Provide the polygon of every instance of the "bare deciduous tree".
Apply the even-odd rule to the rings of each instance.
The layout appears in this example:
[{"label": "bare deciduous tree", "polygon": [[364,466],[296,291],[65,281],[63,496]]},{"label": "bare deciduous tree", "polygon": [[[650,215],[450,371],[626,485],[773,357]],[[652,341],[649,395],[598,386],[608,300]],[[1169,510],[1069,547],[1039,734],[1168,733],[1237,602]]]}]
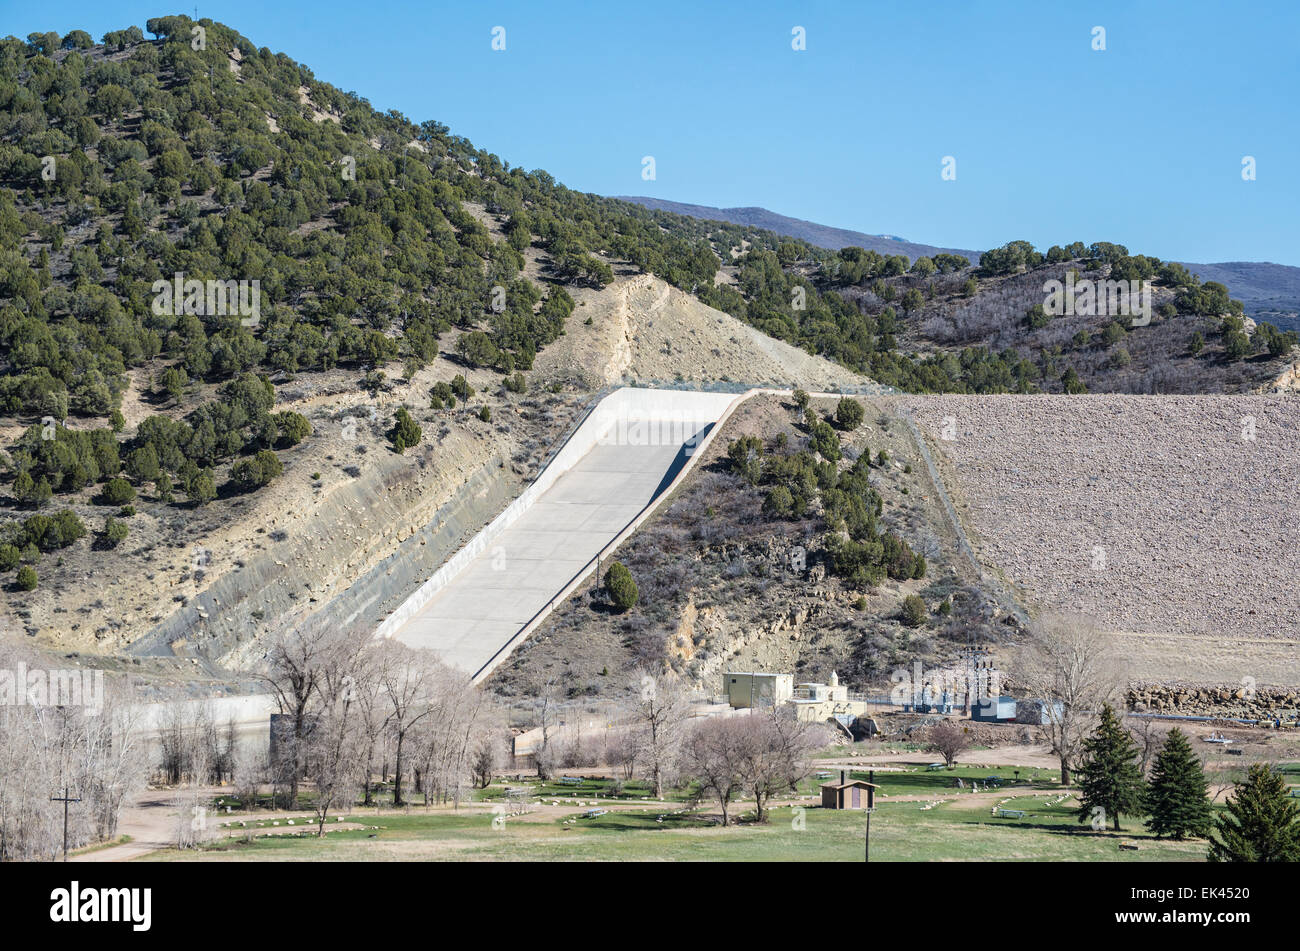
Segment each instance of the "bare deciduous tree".
[{"label": "bare deciduous tree", "polygon": [[944,757],[945,766],[952,767],[960,754],[970,747],[970,739],[968,730],[955,720],[944,719],[930,727],[929,732],[930,747]]},{"label": "bare deciduous tree", "polygon": [[179,700],[169,703],[165,768],[170,772],[174,771],[173,796],[176,818],[173,841],[177,849],[197,848],[215,831],[208,818],[208,785],[217,766],[218,752],[212,741],[215,735],[212,713],[206,705]]},{"label": "bare deciduous tree", "polygon": [[1143,777],[1147,776],[1157,754],[1166,740],[1170,727],[1167,721],[1159,721],[1149,717],[1126,716],[1123,721],[1126,729],[1133,739],[1139,754],[1139,768]]},{"label": "bare deciduous tree", "polygon": [[364,805],[374,805],[373,780],[376,758],[382,756],[389,735],[388,730],[391,713],[380,677],[381,667],[379,652],[382,645],[371,643],[362,648],[363,653],[358,655],[358,664],[352,674],[351,689],[353,697],[351,709],[357,717],[361,746],[360,758],[362,762],[361,776]]},{"label": "bare deciduous tree", "polygon": [[1211,761],[1212,750],[1197,751],[1202,767],[1209,782],[1211,802],[1216,802],[1248,779],[1251,766],[1270,761],[1258,752],[1243,751],[1243,755],[1234,757],[1230,763]]},{"label": "bare deciduous tree", "polygon": [[317,836],[322,835],[329,811],[337,805],[351,805],[362,782],[362,765],[366,741],[361,717],[356,709],[358,681],[373,679],[368,676],[374,660],[374,652],[363,647],[364,642],[354,639],[339,643],[322,668],[315,687],[319,699],[305,757],[306,773],[315,788],[313,807],[318,827]]},{"label": "bare deciduous tree", "polygon": [[1043,617],[1031,627],[1032,643],[1019,662],[1016,672],[1031,692],[1044,702],[1043,729],[1050,747],[1059,759],[1062,785],[1070,784],[1072,769],[1101,704],[1115,692],[1116,673],[1111,669],[1107,638],[1094,621],[1086,617],[1050,614]]},{"label": "bare deciduous tree", "polygon": [[416,738],[416,746],[421,756],[426,805],[435,796],[442,802],[450,800],[458,806],[472,778],[472,761],[478,744],[498,727],[498,718],[489,695],[473,685],[470,677],[435,660],[431,669],[433,684],[429,704],[429,715],[421,722]]},{"label": "bare deciduous tree", "polygon": [[394,806],[406,805],[403,793],[403,780],[406,767],[407,743],[413,730],[432,713],[435,661],[432,655],[415,651],[395,641],[388,640],[377,645],[378,680],[389,710],[388,727],[394,741]]},{"label": "bare deciduous tree", "polygon": [[743,781],[740,770],[740,761],[752,726],[746,723],[749,717],[709,717],[699,721],[687,733],[681,748],[679,761],[682,771],[697,781],[695,797],[711,796],[719,803],[723,827],[729,825],[729,808],[732,801],[743,789]]},{"label": "bare deciduous tree", "polygon": [[272,767],[282,767],[289,790],[289,808],[297,808],[299,782],[305,770],[305,760],[312,707],[318,700],[317,687],[326,670],[338,668],[340,653],[350,657],[355,653],[356,635],[331,625],[323,615],[315,615],[296,628],[278,633],[268,652],[263,676],[277,702],[281,716],[287,718],[288,725],[278,736],[282,762]]},{"label": "bare deciduous tree", "polygon": [[611,765],[619,767],[622,773],[622,779],[627,782],[635,777],[642,753],[640,733],[635,730],[628,729],[620,731],[607,745],[607,759]]},{"label": "bare deciduous tree", "polygon": [[[80,801],[68,803],[67,843],[70,849],[114,837],[123,801],[146,783],[148,764],[142,742],[138,710],[133,708],[127,680],[85,670],[54,671],[44,668],[41,659],[0,645],[0,861],[55,859],[64,845],[64,803],[51,800],[66,795]],[[102,687],[94,704],[84,692],[65,697],[54,685],[54,680],[85,684],[84,677],[102,677]],[[34,689],[43,681],[49,690]]]},{"label": "bare deciduous tree", "polygon": [[636,739],[633,741],[651,781],[655,798],[663,798],[664,789],[689,712],[689,696],[676,677],[667,673],[653,674],[643,670],[634,673],[632,688],[635,692],[630,711],[634,720]]},{"label": "bare deciduous tree", "polygon": [[106,841],[115,837],[122,807],[127,798],[144,786],[147,774],[147,747],[142,738],[142,717],[138,707],[132,705],[122,689],[110,692],[104,708],[98,715],[99,722],[84,730],[80,771],[84,777],[94,840]]},{"label": "bare deciduous tree", "polygon": [[260,787],[270,776],[269,758],[263,750],[258,756],[245,755],[238,758],[232,779],[234,795],[248,810],[257,806]]},{"label": "bare deciduous tree", "polygon": [[472,752],[471,762],[470,766],[475,786],[480,789],[486,789],[490,784],[496,771],[505,760],[506,736],[500,729],[493,729],[482,734],[478,739]]},{"label": "bare deciduous tree", "polygon": [[556,685],[554,679],[549,679],[544,683],[537,700],[541,734],[541,740],[534,755],[538,778],[544,781],[551,779],[557,758],[557,751],[553,748],[552,735],[554,731],[558,705],[555,696]]},{"label": "bare deciduous tree", "polygon": [[740,778],[745,788],[753,793],[756,806],[756,822],[767,822],[769,800],[780,793],[796,791],[798,782],[809,773],[812,753],[828,741],[825,726],[798,720],[789,709],[777,708],[737,719],[743,721],[746,728],[737,763]]}]

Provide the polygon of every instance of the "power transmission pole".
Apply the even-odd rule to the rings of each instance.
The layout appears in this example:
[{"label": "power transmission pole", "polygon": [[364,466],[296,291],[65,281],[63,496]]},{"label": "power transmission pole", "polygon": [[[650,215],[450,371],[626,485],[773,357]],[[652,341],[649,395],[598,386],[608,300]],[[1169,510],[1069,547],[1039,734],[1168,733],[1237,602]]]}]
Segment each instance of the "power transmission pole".
[{"label": "power transmission pole", "polygon": [[874,788],[870,787],[874,785],[874,770],[870,770],[868,776],[869,787],[867,791],[868,797],[868,803],[864,841],[864,863],[869,863],[869,848],[871,816],[874,811]]},{"label": "power transmission pole", "polygon": [[79,798],[69,798],[67,786],[65,784],[62,797],[51,797],[51,801],[58,801],[63,803],[64,807],[63,832],[63,861],[67,862],[68,844],[68,809],[69,803],[83,801]]}]

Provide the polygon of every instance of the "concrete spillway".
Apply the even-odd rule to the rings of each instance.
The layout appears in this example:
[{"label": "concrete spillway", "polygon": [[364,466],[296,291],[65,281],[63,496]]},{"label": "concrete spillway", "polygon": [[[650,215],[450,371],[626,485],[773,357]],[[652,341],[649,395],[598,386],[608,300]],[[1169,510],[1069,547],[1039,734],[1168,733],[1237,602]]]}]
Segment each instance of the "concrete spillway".
[{"label": "concrete spillway", "polygon": [[[396,638],[410,646],[435,650],[453,665],[483,681],[544,619],[549,612],[578,588],[653,511],[657,502],[679,483],[740,402],[757,393],[789,394],[785,390],[755,389],[740,394],[622,388],[597,404],[536,479],[485,528],[448,560],[376,628],[375,637]],[[219,727],[233,722],[240,736],[254,738],[264,751],[269,717],[279,707],[269,694],[192,701],[181,720],[197,717],[200,706]],[[155,741],[174,715],[161,704],[141,705],[144,735]],[[374,578],[361,595],[380,583]],[[351,588],[346,594],[355,600],[360,595]]]},{"label": "concrete spillway", "polygon": [[450,664],[483,679],[561,601],[575,589],[650,512],[653,504],[687,471],[694,455],[710,441],[717,425],[745,395],[625,388],[613,392],[596,406],[534,483],[379,626],[376,637],[394,637],[412,647],[434,649]]}]

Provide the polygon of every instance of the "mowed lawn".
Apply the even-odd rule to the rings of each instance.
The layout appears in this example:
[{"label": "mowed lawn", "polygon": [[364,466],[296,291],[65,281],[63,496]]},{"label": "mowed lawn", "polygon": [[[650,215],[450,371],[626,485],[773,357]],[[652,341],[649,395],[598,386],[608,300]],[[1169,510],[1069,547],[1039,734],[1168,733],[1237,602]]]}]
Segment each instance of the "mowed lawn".
[{"label": "mowed lawn", "polygon": [[[685,813],[681,802],[638,804],[635,809],[585,818],[586,807],[564,805],[521,816],[500,817],[484,802],[455,809],[414,807],[409,814],[356,811],[347,819],[378,828],[333,832],[322,838],[258,837],[249,842],[234,841],[201,851],[153,853],[149,860],[467,860],[520,861],[862,861],[865,813],[779,805],[764,826],[745,821],[724,828],[716,824],[716,806]],[[871,820],[872,861],[1203,861],[1206,843],[1159,841],[1147,835],[1140,820],[1125,818],[1123,832],[1095,831],[1075,818],[1076,799],[1054,802],[1061,794],[1047,775],[991,793],[951,788],[959,775],[969,784],[996,773],[1011,781],[1011,770],[986,768],[875,774],[886,793]],[[998,807],[1026,812],[1023,819],[996,819],[991,812]],[[732,815],[752,816],[752,806],[734,805]],[[547,799],[575,792],[547,786]],[[889,801],[898,797],[921,795],[925,801]],[[501,789],[495,786],[484,799],[498,799]],[[1120,849],[1121,843],[1138,845],[1136,850]]]}]

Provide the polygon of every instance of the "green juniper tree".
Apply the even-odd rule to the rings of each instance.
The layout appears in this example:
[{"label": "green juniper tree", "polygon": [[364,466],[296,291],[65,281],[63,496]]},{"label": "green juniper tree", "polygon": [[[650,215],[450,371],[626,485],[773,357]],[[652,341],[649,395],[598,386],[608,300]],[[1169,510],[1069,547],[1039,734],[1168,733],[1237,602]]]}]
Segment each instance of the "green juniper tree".
[{"label": "green juniper tree", "polygon": [[902,614],[904,622],[908,627],[919,627],[926,621],[928,614],[928,609],[924,600],[916,595],[907,595],[902,604]]},{"label": "green juniper tree", "polygon": [[191,501],[198,506],[205,505],[214,500],[217,496],[213,475],[209,470],[196,474],[191,482],[187,493]]},{"label": "green juniper tree", "polygon": [[402,453],[407,448],[417,445],[422,440],[422,428],[417,424],[404,407],[400,407],[396,412],[394,425],[387,435],[397,453]]},{"label": "green juniper tree", "polygon": [[1289,798],[1286,786],[1280,774],[1268,764],[1251,765],[1246,781],[1239,785],[1226,803],[1226,813],[1217,817],[1208,857],[1211,862],[1300,862],[1300,802]]},{"label": "green juniper tree", "polygon": [[1073,395],[1083,394],[1087,392],[1087,387],[1080,379],[1076,370],[1072,366],[1066,370],[1061,379],[1063,390],[1066,394]]},{"label": "green juniper tree", "polygon": [[796,388],[793,392],[793,398],[799,413],[799,418],[801,422],[804,420],[810,403],[810,394],[801,388]]},{"label": "green juniper tree", "polygon": [[103,542],[106,547],[115,548],[129,535],[129,527],[123,522],[110,516],[105,521],[103,536]]},{"label": "green juniper tree", "polygon": [[763,473],[764,451],[762,439],[756,436],[743,436],[728,445],[728,458],[733,471],[751,485],[758,485]]},{"label": "green juniper tree", "polygon": [[865,412],[860,402],[849,397],[842,397],[838,404],[835,415],[836,422],[842,429],[850,431],[856,429],[863,421]]},{"label": "green juniper tree", "polygon": [[636,584],[629,570],[626,566],[619,562],[613,562],[604,576],[604,586],[607,594],[615,606],[621,611],[626,611],[632,608],[637,602],[639,594]]},{"label": "green juniper tree", "polygon": [[1114,831],[1121,831],[1120,815],[1139,815],[1143,812],[1144,784],[1138,764],[1138,751],[1132,739],[1124,729],[1110,704],[1106,703],[1102,707],[1099,723],[1091,736],[1084,740],[1081,761],[1078,769],[1080,792],[1079,822],[1091,821],[1097,816],[1112,819]]},{"label": "green juniper tree", "polygon": [[823,421],[816,421],[810,429],[810,448],[817,452],[829,462],[837,462],[841,457],[841,447],[839,438],[830,424]]},{"label": "green juniper tree", "polygon": [[1159,837],[1169,836],[1177,841],[1192,836],[1207,836],[1213,823],[1207,794],[1208,784],[1201,764],[1183,732],[1175,727],[1168,732],[1166,741],[1156,758],[1147,795],[1148,828]]}]

